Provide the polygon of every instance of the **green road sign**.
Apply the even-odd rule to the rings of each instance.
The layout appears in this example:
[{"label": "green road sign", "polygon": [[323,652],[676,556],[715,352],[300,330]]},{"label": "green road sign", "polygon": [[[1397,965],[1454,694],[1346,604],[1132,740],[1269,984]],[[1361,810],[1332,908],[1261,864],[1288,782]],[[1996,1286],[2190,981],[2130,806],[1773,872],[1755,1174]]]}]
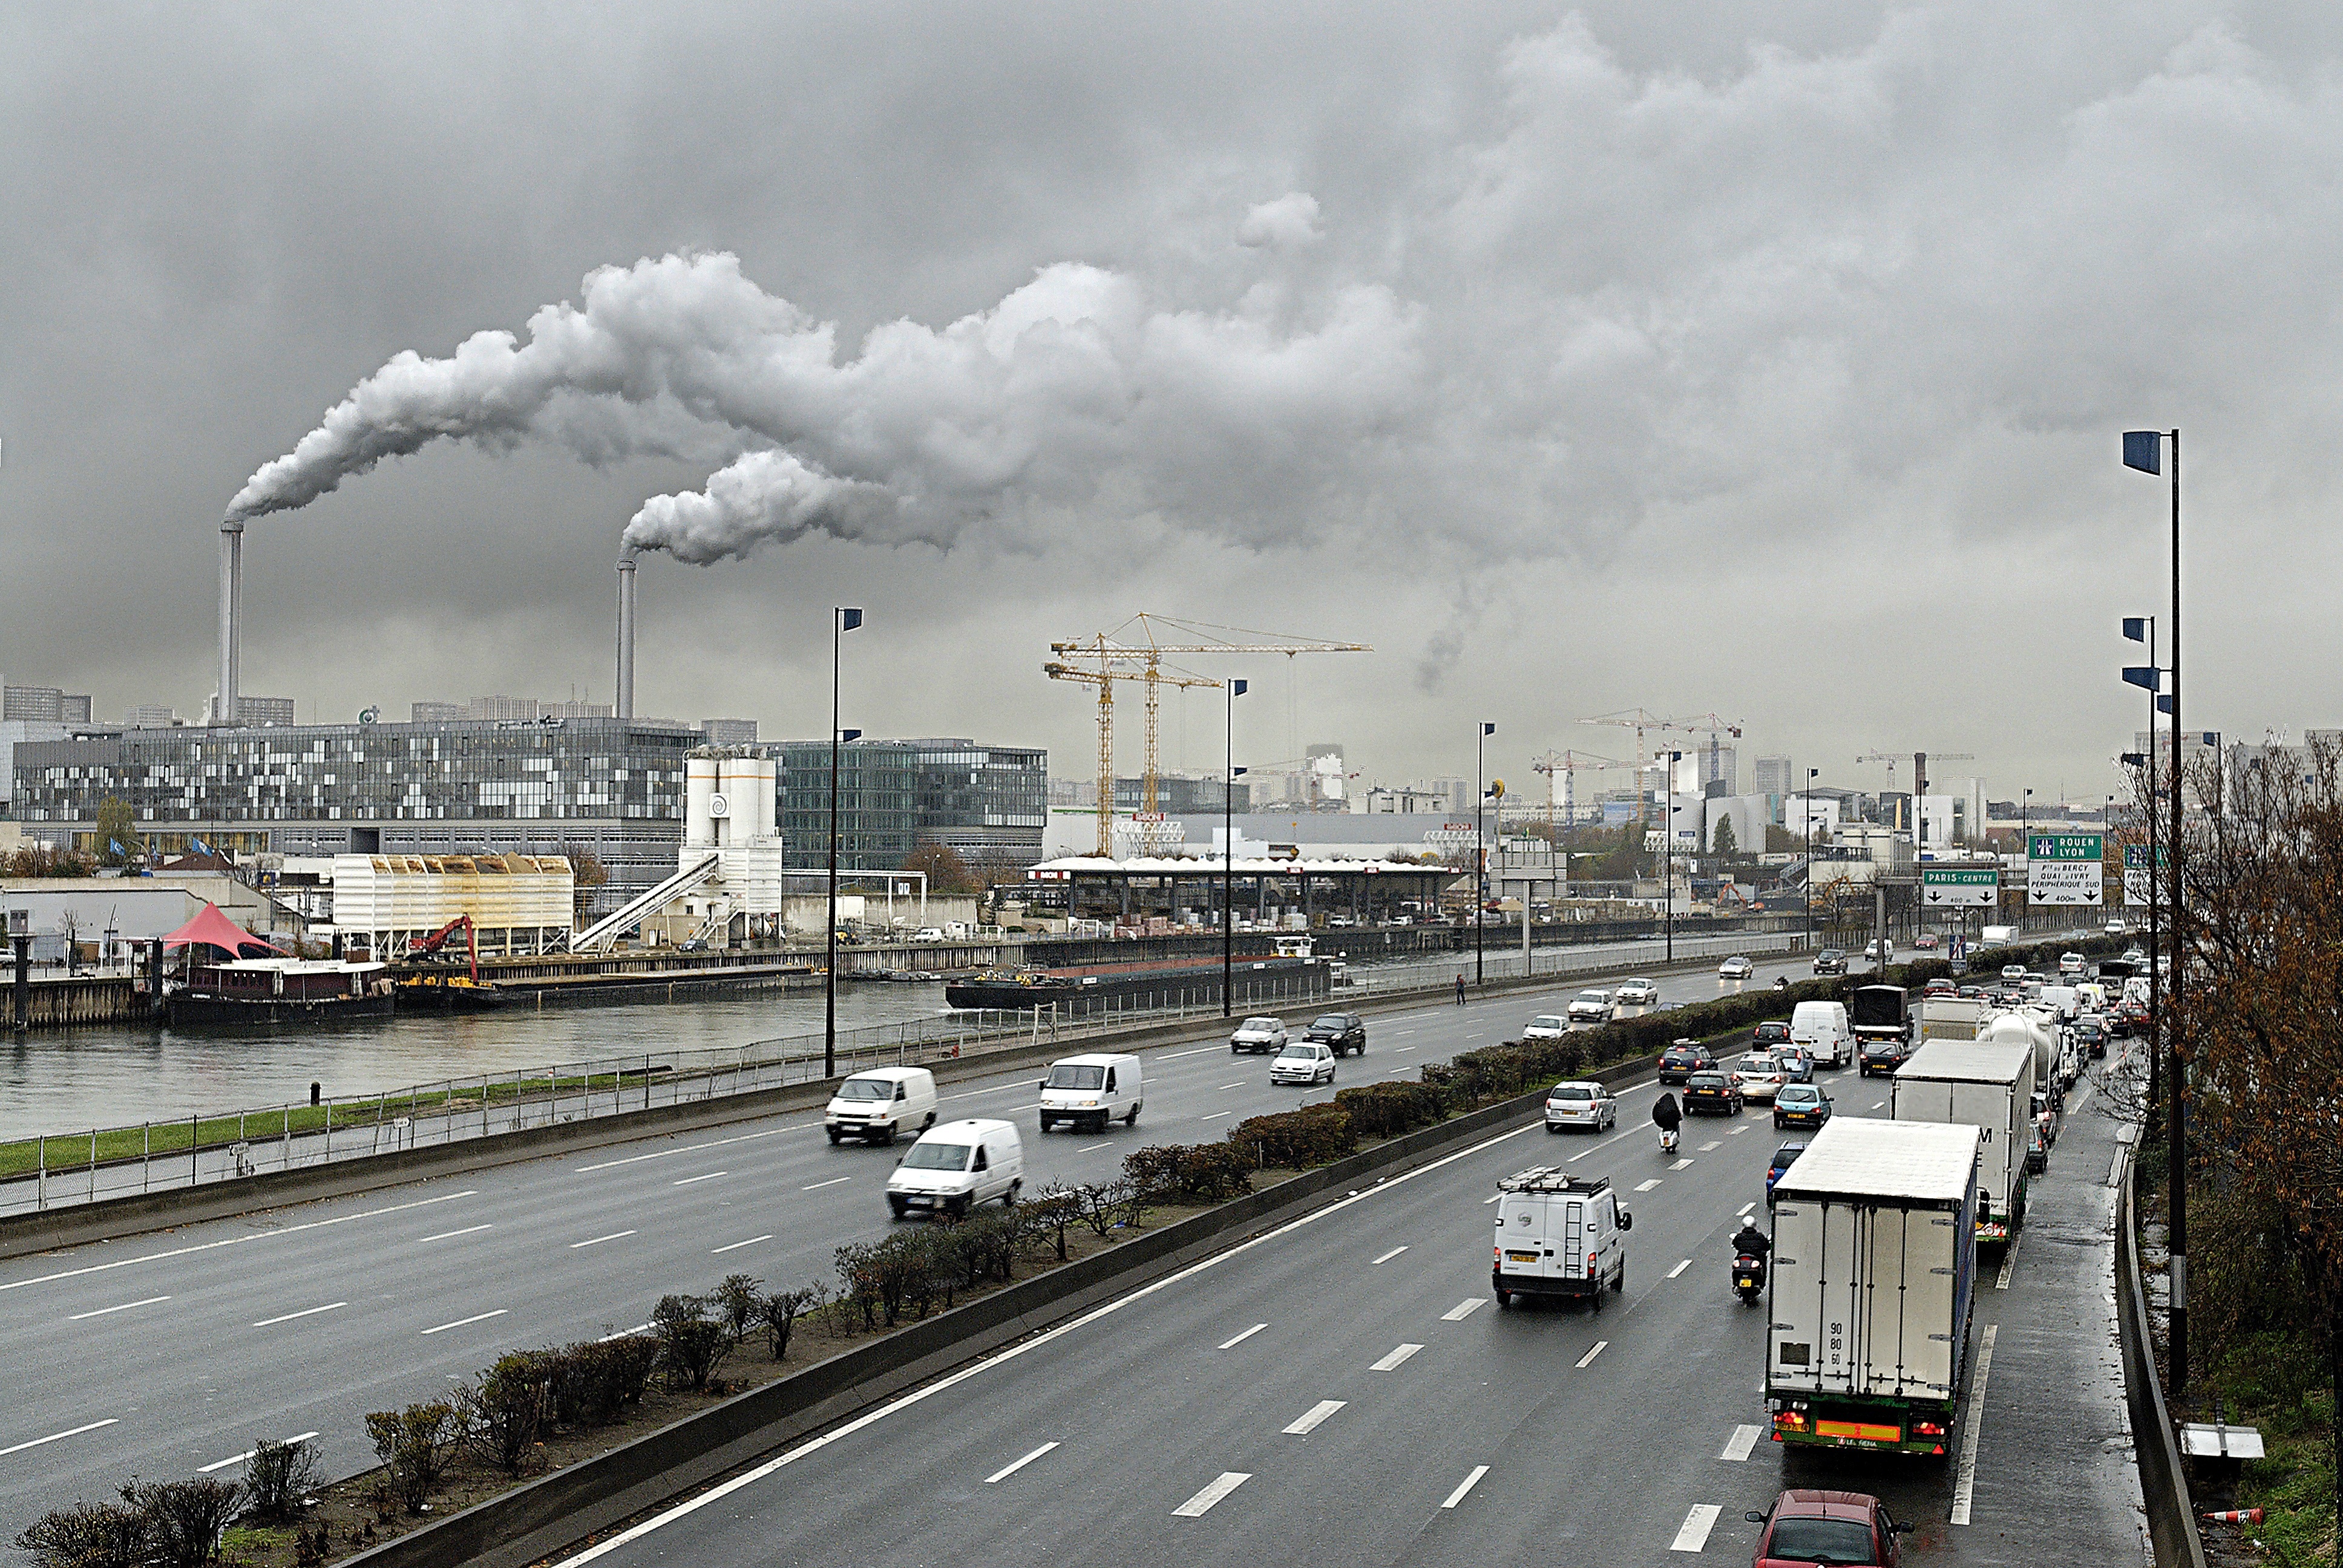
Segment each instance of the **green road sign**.
[{"label": "green road sign", "polygon": [[2104,859],[2104,833],[2029,833],[2028,860],[2076,861],[2097,861]]}]

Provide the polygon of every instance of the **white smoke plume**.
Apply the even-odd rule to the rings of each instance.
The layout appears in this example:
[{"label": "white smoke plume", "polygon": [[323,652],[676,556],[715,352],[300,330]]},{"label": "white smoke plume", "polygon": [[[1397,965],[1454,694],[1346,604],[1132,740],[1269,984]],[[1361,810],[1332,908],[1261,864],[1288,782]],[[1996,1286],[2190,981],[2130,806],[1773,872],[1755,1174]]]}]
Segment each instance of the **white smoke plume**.
[{"label": "white smoke plume", "polygon": [[[902,319],[872,329],[856,358],[840,362],[833,327],[749,282],[730,254],[689,254],[598,269],[585,279],[582,305],[548,305],[531,317],[525,345],[505,330],[478,332],[444,360],[403,352],[356,387],[293,451],[257,471],[228,508],[240,519],[302,507],[382,461],[447,438],[502,450],[529,439],[559,443],[592,460],[623,447],[675,454],[673,409],[729,432],[741,454],[698,492],[652,498],[628,524],[624,544],[704,563],[808,532],[950,547],[975,519],[1030,506],[1075,506],[1110,490],[1119,510],[1202,513],[1263,543],[1295,528],[1276,508],[1240,507],[1214,488],[1237,470],[1297,489],[1313,482],[1344,444],[1384,427],[1417,393],[1416,317],[1381,285],[1339,287],[1303,310],[1260,298],[1216,314],[1156,302],[1133,276],[1077,263],[1050,266],[992,307],[935,329]],[[588,421],[561,416],[581,397],[607,417]]]}]

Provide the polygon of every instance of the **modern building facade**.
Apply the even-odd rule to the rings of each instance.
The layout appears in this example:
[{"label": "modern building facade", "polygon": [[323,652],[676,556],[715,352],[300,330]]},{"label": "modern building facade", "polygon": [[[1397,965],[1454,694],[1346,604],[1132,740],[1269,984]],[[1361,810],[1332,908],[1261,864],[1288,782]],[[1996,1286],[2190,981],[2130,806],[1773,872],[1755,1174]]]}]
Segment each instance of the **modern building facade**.
[{"label": "modern building facade", "polygon": [[[1231,789],[1220,775],[1207,778],[1159,774],[1157,782],[1158,811],[1172,816],[1223,811],[1224,803],[1239,815],[1248,812],[1253,796],[1249,782],[1237,781]],[[1136,812],[1143,809],[1144,782],[1143,779],[1116,779],[1114,809],[1118,812]]]},{"label": "modern building facade", "polygon": [[[840,748],[838,831],[841,870],[889,870],[900,869],[918,843],[918,749],[906,742],[856,739]],[[789,870],[818,870],[827,868],[831,749],[827,739],[780,742],[780,830]]]},{"label": "modern building facade", "polygon": [[1041,859],[1049,792],[1045,749],[989,746],[963,739],[926,739],[906,742],[915,749],[917,837],[951,848],[971,869],[1021,871]]},{"label": "modern building facade", "polygon": [[0,719],[87,725],[92,722],[91,698],[85,694],[68,694],[59,688],[20,685],[9,682],[0,674]]}]

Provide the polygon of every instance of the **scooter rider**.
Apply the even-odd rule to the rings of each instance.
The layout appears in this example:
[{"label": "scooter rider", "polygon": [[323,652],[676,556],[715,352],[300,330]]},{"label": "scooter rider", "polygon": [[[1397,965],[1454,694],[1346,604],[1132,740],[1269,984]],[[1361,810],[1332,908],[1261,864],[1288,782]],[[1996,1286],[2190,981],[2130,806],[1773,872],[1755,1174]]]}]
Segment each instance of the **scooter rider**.
[{"label": "scooter rider", "polygon": [[1737,1256],[1747,1256],[1755,1258],[1762,1270],[1766,1263],[1771,1245],[1769,1238],[1755,1224],[1754,1219],[1745,1219],[1742,1229],[1730,1239]]},{"label": "scooter rider", "polygon": [[1677,1131],[1682,1122],[1682,1111],[1674,1095],[1664,1090],[1654,1102],[1651,1113],[1653,1121],[1660,1129],[1662,1151],[1672,1151],[1675,1145]]}]

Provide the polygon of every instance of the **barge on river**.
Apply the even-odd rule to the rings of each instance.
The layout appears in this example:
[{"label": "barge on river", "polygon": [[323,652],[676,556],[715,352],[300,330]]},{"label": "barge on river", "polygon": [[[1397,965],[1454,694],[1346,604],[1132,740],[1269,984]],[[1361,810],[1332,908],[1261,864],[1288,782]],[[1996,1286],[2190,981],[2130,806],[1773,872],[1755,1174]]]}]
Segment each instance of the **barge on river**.
[{"label": "barge on river", "polygon": [[388,1016],[396,1006],[395,989],[383,962],[272,957],[192,966],[185,980],[166,992],[166,1010],[171,1026],[308,1024],[337,1018]]},{"label": "barge on river", "polygon": [[[1058,968],[986,970],[946,984],[946,1001],[953,1009],[1012,1010],[1053,1008],[1064,1014],[1080,1014],[1113,1008],[1123,1010],[1219,1002],[1223,971],[1222,957],[1205,957]],[[1330,984],[1330,965],[1311,956],[1306,939],[1280,939],[1276,955],[1236,958],[1230,973],[1232,1000],[1244,1005],[1278,999],[1323,996]]]}]

